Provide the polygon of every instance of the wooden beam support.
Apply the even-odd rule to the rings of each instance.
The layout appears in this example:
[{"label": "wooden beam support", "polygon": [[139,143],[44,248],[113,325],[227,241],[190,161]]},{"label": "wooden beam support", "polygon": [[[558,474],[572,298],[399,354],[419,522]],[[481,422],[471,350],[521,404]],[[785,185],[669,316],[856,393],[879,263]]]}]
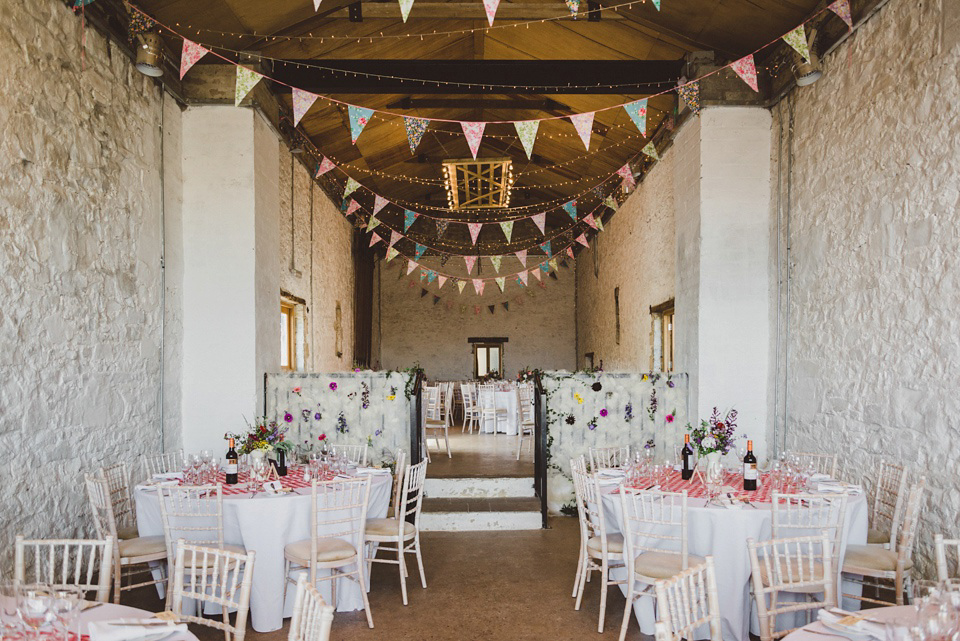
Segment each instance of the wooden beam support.
[{"label": "wooden beam support", "polygon": [[[486,21],[485,9],[482,3],[451,2],[416,2],[409,15],[409,20],[422,19],[444,19],[471,20],[476,19]],[[497,10],[497,20],[524,21],[554,19],[563,14],[563,5],[539,3],[502,3]],[[395,2],[366,2],[363,10],[365,19],[401,19],[399,4]],[[626,18],[616,11],[608,10],[603,13],[603,20],[623,20]],[[338,9],[328,15],[329,18],[346,19],[350,16],[346,10]],[[590,9],[599,16],[603,8],[599,4]],[[582,15],[578,18],[564,16],[564,20],[576,20],[585,21]]]}]

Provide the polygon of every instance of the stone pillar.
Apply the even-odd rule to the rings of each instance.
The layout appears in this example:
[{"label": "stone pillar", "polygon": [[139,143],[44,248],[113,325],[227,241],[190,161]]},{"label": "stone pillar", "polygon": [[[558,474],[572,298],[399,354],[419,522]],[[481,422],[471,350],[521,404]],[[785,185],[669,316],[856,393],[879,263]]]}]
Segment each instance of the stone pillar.
[{"label": "stone pillar", "polygon": [[715,405],[722,411],[733,406],[740,412],[739,433],[752,437],[758,458],[765,456],[767,427],[772,418],[769,401],[771,309],[769,285],[770,245],[770,168],[771,116],[768,110],[755,107],[714,107],[704,109],[699,117],[689,120],[675,138],[677,163],[675,188],[677,256],[676,283],[676,369],[690,373],[690,417],[707,418]]},{"label": "stone pillar", "polygon": [[224,448],[223,436],[226,431],[239,431],[263,412],[263,372],[279,370],[279,306],[278,143],[274,133],[255,110],[230,106],[195,106],[182,113],[182,289],[183,293],[182,444],[187,452],[208,448],[218,452]]}]

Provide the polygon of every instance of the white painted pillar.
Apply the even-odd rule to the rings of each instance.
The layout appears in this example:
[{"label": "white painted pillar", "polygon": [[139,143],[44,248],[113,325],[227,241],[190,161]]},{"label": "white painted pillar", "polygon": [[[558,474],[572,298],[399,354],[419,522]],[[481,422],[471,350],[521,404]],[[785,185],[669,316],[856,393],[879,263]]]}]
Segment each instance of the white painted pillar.
[{"label": "white painted pillar", "polygon": [[677,368],[691,376],[691,413],[706,419],[715,405],[722,411],[732,406],[739,410],[738,432],[752,438],[758,458],[765,457],[768,426],[773,419],[768,398],[770,393],[771,331],[769,261],[771,239],[770,174],[771,114],[765,109],[753,107],[716,107],[704,109],[699,118],[691,119],[678,134],[675,143],[679,160],[675,183],[677,258],[676,283]]},{"label": "white painted pillar", "polygon": [[278,140],[269,127],[254,110],[229,106],[196,106],[182,113],[182,252],[183,288],[182,445],[188,453],[207,448],[218,452],[225,447],[223,436],[226,431],[240,431],[263,411],[263,372],[279,370],[279,309]]}]

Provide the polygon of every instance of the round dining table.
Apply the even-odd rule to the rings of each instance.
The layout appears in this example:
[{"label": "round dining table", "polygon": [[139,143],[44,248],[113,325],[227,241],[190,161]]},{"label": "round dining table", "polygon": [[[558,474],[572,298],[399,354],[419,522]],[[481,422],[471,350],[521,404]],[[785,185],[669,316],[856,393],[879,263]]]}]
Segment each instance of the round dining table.
[{"label": "round dining table", "polygon": [[[90,623],[110,621],[121,619],[132,622],[136,619],[145,619],[155,621],[155,613],[128,606],[110,603],[92,603],[81,612],[79,619],[81,635],[88,635]],[[197,637],[189,631],[176,631],[162,641],[198,641]]]},{"label": "round dining table", "polygon": [[[506,414],[502,420],[489,417],[483,419],[480,429],[482,433],[502,433],[515,436],[518,432],[517,417],[517,392],[514,385],[510,384],[504,387],[498,386],[492,393],[494,406],[499,410],[506,410]],[[491,392],[487,390],[480,390],[478,394],[478,402],[480,407],[489,407]]]},{"label": "round dining table", "polygon": [[[770,501],[771,485],[764,482],[756,492],[732,492],[749,498],[749,503],[740,503],[732,506],[708,505],[703,484],[695,477],[687,481],[682,480],[678,471],[673,471],[663,487],[664,491],[677,492],[686,490],[688,494],[688,554],[704,557],[713,555],[716,572],[722,623],[722,636],[727,641],[741,641],[748,638],[748,632],[759,633],[750,590],[751,570],[747,542],[749,538],[759,541],[769,540],[771,536],[772,511]],[[867,507],[864,495],[850,495],[847,505],[842,550],[848,543],[865,544],[867,536]],[[622,533],[624,529],[618,483],[610,482],[605,488],[601,480],[602,500],[607,533]],[[642,597],[635,602],[634,613],[643,634],[653,635],[656,618],[652,598]],[[742,479],[737,472],[727,472],[724,493],[730,488],[742,487]],[[610,571],[611,580],[626,579],[626,568],[617,568]],[[844,593],[859,594],[859,584],[844,582]],[[627,587],[625,583],[620,586],[625,595]]]},{"label": "round dining table", "polygon": [[[902,606],[895,606],[872,608],[859,613],[866,617],[871,622],[875,622],[879,624],[886,622],[910,620],[917,615],[917,609],[909,604]],[[783,637],[783,641],[825,641],[828,637],[824,635],[834,636],[838,641],[842,641],[844,637],[829,628],[819,621],[814,622],[803,626]]]},{"label": "round dining table", "polygon": [[[296,592],[294,584],[288,585],[284,601],[284,547],[288,544],[310,538],[311,504],[311,483],[304,480],[302,466],[291,466],[287,475],[280,479],[288,493],[272,494],[262,491],[254,493],[242,485],[223,485],[223,515],[224,543],[240,545],[256,554],[250,601],[250,623],[256,632],[267,632],[281,629],[284,617],[291,617]],[[156,486],[139,485],[135,491],[135,497],[138,528],[140,536],[164,535]],[[371,486],[367,512],[367,519],[386,517],[391,495],[392,477],[388,470],[374,471],[362,468],[358,473],[371,473]],[[364,609],[359,585],[350,580],[338,580],[336,610],[349,611]],[[327,602],[331,602],[331,581],[320,581],[318,587]],[[223,483],[222,472],[218,482]],[[320,570],[320,575],[330,571]]]}]

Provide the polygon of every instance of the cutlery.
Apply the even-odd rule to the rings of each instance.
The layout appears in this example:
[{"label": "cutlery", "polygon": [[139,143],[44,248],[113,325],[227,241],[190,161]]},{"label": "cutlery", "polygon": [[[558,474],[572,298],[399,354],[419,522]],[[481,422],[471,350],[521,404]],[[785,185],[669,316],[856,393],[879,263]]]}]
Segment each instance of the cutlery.
[{"label": "cutlery", "polygon": [[859,613],[850,612],[837,608],[832,608],[827,610],[829,613],[844,617],[853,617],[865,621],[873,623],[883,624],[885,621],[868,616],[863,615]]},{"label": "cutlery", "polygon": [[94,609],[103,605],[102,601],[96,603],[88,604],[83,607],[81,611],[82,612],[86,612],[90,610]]},{"label": "cutlery", "polygon": [[167,627],[175,625],[173,622],[154,620],[144,620],[144,622],[108,622],[108,625],[119,627]]}]

